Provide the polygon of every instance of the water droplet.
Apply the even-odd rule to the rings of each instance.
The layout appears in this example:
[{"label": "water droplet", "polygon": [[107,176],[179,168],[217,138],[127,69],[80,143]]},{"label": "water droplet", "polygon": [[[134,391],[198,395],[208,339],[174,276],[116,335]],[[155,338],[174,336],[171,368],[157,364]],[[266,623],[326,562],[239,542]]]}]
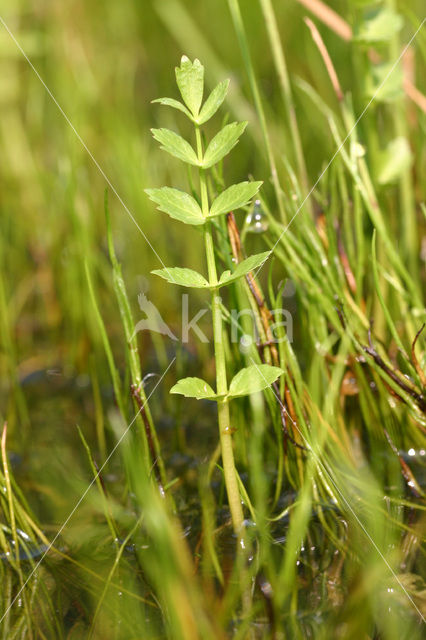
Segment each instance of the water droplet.
[{"label": "water droplet", "polygon": [[253,342],[253,338],[248,334],[245,334],[240,338],[239,343],[239,349],[242,354],[248,354],[251,350]]},{"label": "water droplet", "polygon": [[248,334],[246,334],[242,336],[240,340],[241,346],[244,348],[250,347],[253,341],[252,337]]},{"label": "water droplet", "polygon": [[261,206],[260,200],[256,200],[253,207],[252,211],[247,215],[245,223],[246,223],[247,232],[256,233],[261,233],[265,232],[268,228],[268,224],[267,220],[266,215]]}]

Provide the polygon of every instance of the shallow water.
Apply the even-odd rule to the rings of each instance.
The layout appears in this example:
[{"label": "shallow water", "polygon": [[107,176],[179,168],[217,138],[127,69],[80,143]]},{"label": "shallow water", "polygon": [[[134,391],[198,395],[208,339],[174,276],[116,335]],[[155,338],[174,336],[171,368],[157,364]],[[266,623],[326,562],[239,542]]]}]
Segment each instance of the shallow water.
[{"label": "shallow water", "polygon": [[[90,440],[95,459],[101,463],[93,432],[96,416],[89,376],[67,376],[56,370],[54,376],[48,371],[37,371],[23,380],[26,396],[31,406],[32,435],[30,444],[24,433],[21,449],[8,451],[13,472],[47,538],[51,540],[87,487],[91,474],[75,425],[79,424]],[[128,490],[120,455],[117,451],[102,476],[102,483],[108,495],[122,505],[118,518],[122,532],[114,544],[99,508],[92,499],[83,501],[49,552],[46,544],[36,544],[19,531],[19,557],[25,576],[42,560],[36,571],[40,584],[48,585],[50,606],[60,624],[64,637],[77,638],[87,634],[93,609],[89,606],[88,595],[96,601],[102,591],[102,584],[131,524],[139,516],[137,502]],[[203,540],[203,529],[199,490],[199,472],[206,464],[217,442],[215,410],[211,403],[202,402],[202,410],[190,403],[180,418],[163,412],[168,403],[162,390],[152,404],[169,480],[175,480],[173,494],[182,529],[182,534],[197,559]],[[347,542],[348,524],[332,502],[313,506],[307,538],[302,543],[296,564],[299,588],[298,608],[294,618],[306,638],[317,638],[324,620],[343,605],[348,584],[342,570],[343,550]],[[144,535],[137,534],[124,545],[119,574],[108,598],[116,608],[113,618],[117,625],[104,637],[129,638],[129,613],[137,604],[130,594],[130,587],[148,602],[144,615],[149,627],[162,629],[162,617],[141,563],[145,554],[150,554],[151,544]],[[211,484],[212,494],[217,504],[215,540],[220,564],[226,583],[234,578],[232,572],[235,559],[236,539],[229,526],[230,518],[228,508],[220,506],[225,493],[221,473],[215,470]],[[259,572],[253,584],[254,597],[261,609],[252,630],[255,638],[275,637],[276,614],[270,604],[273,587],[264,574]],[[285,548],[290,517],[285,514],[270,525],[272,560],[278,564]],[[423,450],[410,449],[399,454],[409,465],[422,487],[426,486],[426,458]],[[11,582],[10,593],[15,592],[19,584],[15,571],[8,569],[11,555],[16,557],[13,539],[8,535],[10,552],[1,554],[4,580]],[[284,512],[297,498],[295,492],[287,489],[280,494],[274,513]],[[331,541],[318,514],[319,505],[323,518],[332,513],[333,532],[340,545],[340,549]],[[112,390],[107,384],[100,390],[107,410],[115,411]],[[246,524],[254,549],[251,562],[256,562],[257,529],[248,518]],[[16,620],[23,614],[22,601],[18,601],[13,608]],[[224,591],[212,574],[211,578],[218,596]],[[282,624],[291,626],[291,615],[285,612]],[[236,633],[241,622],[235,619],[234,624]],[[107,434],[110,448],[113,434]],[[184,450],[178,450],[182,440],[185,444]],[[96,581],[87,570],[99,576]]]}]

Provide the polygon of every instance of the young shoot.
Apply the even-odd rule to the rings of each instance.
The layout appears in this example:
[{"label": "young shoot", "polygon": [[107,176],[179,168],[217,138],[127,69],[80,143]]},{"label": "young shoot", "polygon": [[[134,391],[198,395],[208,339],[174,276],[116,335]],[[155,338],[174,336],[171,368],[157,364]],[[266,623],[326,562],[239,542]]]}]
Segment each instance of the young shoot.
[{"label": "young shoot", "polygon": [[261,265],[269,257],[269,252],[252,255],[238,264],[233,272],[227,270],[219,275],[217,271],[212,224],[213,219],[249,204],[260,188],[261,182],[241,182],[228,187],[210,202],[207,185],[207,172],[231,152],[248,124],[235,122],[226,125],[203,147],[201,127],[214,116],[224,101],[228,90],[229,81],[220,82],[203,103],[204,79],[204,68],[197,58],[193,63],[183,55],[180,67],[176,68],[176,80],[183,102],[170,98],[162,98],[153,101],[180,110],[193,123],[195,146],[174,132],[167,129],[152,129],[153,136],[160,144],[162,149],[182,161],[199,169],[199,196],[198,201],[190,194],[168,186],[146,190],[147,194],[160,210],[185,224],[202,226],[207,267],[207,275],[203,275],[187,267],[170,267],[152,272],[171,283],[190,288],[202,288],[210,290],[216,373],[216,384],[215,389],[206,381],[193,377],[181,379],[172,387],[171,392],[193,398],[210,400],[217,403],[219,432],[224,476],[234,530],[239,538],[243,535],[243,514],[233,451],[229,402],[234,398],[245,396],[265,389],[275,382],[284,371],[278,367],[263,364],[250,366],[239,371],[228,385],[226,359],[223,337],[223,323],[219,289],[235,281]]}]

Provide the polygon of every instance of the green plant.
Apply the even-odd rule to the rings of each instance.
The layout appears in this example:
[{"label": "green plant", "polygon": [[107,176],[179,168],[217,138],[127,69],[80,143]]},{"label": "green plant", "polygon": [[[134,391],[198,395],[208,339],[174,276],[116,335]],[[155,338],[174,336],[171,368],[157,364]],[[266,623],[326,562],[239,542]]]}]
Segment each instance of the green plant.
[{"label": "green plant", "polygon": [[216,218],[248,204],[261,186],[261,182],[242,182],[228,187],[212,200],[209,196],[208,170],[220,163],[237,143],[246,126],[246,122],[227,124],[218,132],[204,150],[201,128],[217,111],[224,101],[228,90],[228,81],[220,82],[203,104],[204,68],[197,59],[193,62],[183,55],[180,67],[176,68],[176,80],[184,103],[171,98],[161,98],[155,101],[183,112],[194,125],[196,145],[196,151],[190,143],[174,132],[166,129],[152,129],[153,136],[161,144],[161,148],[189,165],[197,167],[199,176],[199,195],[197,199],[188,193],[169,187],[145,190],[151,199],[157,204],[159,209],[173,218],[190,225],[203,226],[204,243],[208,274],[207,278],[192,269],[176,267],[157,270],[153,272],[169,282],[191,288],[208,289],[211,293],[211,303],[216,371],[216,391],[204,380],[192,377],[179,380],[172,388],[171,392],[194,398],[211,400],[217,403],[219,429],[223,469],[234,530],[238,535],[242,535],[243,515],[233,452],[231,423],[229,405],[231,399],[263,390],[272,384],[284,372],[279,367],[255,364],[239,371],[228,385],[224,345],[221,300],[218,294],[220,288],[237,280],[264,263],[270,252],[253,255],[239,263],[233,272],[227,270],[218,277],[214,248],[213,225]]}]

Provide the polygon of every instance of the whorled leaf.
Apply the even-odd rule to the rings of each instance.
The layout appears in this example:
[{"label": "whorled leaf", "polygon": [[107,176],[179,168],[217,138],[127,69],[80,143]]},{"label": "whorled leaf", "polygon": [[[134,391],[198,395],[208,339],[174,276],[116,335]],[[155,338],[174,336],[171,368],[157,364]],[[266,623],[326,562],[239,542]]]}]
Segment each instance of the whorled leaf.
[{"label": "whorled leaf", "polygon": [[253,182],[249,182],[245,181],[231,186],[221,193],[213,202],[210,209],[209,217],[212,217],[227,213],[231,211],[247,205],[258,191],[262,183],[261,181]]},{"label": "whorled leaf", "polygon": [[170,393],[184,395],[182,396],[200,399],[216,400],[218,397],[208,383],[201,379],[196,377],[188,377],[180,380],[171,388]]},{"label": "whorled leaf", "polygon": [[161,187],[163,188],[144,189],[151,200],[157,204],[159,210],[165,212],[171,217],[187,224],[198,225],[204,224],[205,220],[200,207],[195,199],[190,195],[185,192],[169,187]]},{"label": "whorled leaf", "polygon": [[211,93],[203,105],[197,119],[197,123],[201,125],[208,121],[216,112],[220,107],[224,101],[227,94],[228,89],[229,85],[229,80],[226,80],[219,83]]},{"label": "whorled leaf", "polygon": [[206,169],[212,166],[221,160],[237,143],[239,138],[243,132],[247,125],[247,122],[236,123],[236,122],[227,125],[212,139],[208,146],[204,155],[203,161],[201,166]]},{"label": "whorled leaf", "polygon": [[154,270],[150,273],[157,275],[173,284],[193,288],[207,288],[210,286],[208,281],[199,273],[189,268],[171,267],[163,269]]},{"label": "whorled leaf", "polygon": [[229,284],[234,281],[244,276],[251,271],[262,265],[267,259],[270,255],[271,251],[269,251],[258,254],[255,254],[246,259],[242,261],[238,264],[233,272],[227,271],[223,272],[219,280],[219,287]]},{"label": "whorled leaf", "polygon": [[271,386],[284,372],[281,368],[264,364],[254,364],[239,371],[232,380],[228,390],[227,398],[246,396],[256,392],[261,391]]},{"label": "whorled leaf", "polygon": [[170,154],[182,160],[187,163],[197,166],[199,166],[198,158],[194,150],[189,143],[180,136],[174,132],[164,128],[159,129],[151,129],[154,138],[161,144],[161,148]]},{"label": "whorled leaf", "polygon": [[204,79],[204,67],[197,58],[192,63],[187,56],[182,56],[180,67],[176,67],[176,81],[182,97],[185,103],[195,118],[197,118],[201,104],[203,95]]}]

